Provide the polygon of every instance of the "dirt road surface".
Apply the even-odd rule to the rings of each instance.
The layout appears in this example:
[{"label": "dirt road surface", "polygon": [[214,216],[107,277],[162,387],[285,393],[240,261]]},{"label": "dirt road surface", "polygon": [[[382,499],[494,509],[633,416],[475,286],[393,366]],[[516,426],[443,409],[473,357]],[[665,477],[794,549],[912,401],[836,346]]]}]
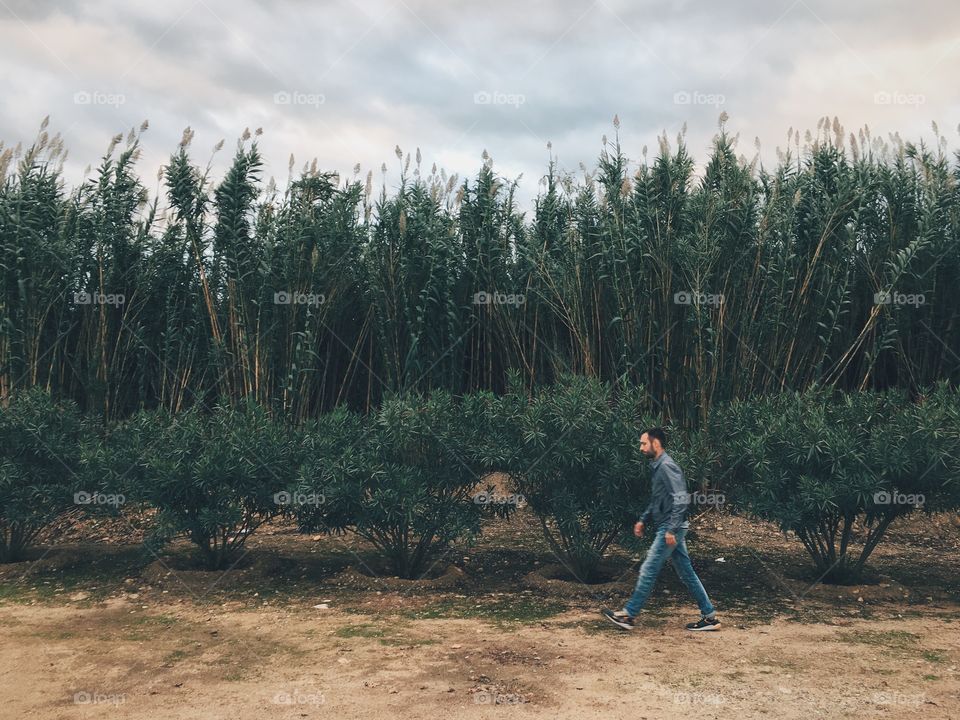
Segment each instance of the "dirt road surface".
[{"label": "dirt road surface", "polygon": [[690,610],[670,607],[629,634],[604,625],[598,616],[579,610],[553,616],[541,623],[499,623],[478,619],[412,619],[390,614],[357,615],[332,607],[197,607],[188,602],[143,606],[135,595],[87,604],[81,594],[61,605],[0,604],[0,717],[45,720],[106,717],[160,720],[347,718],[662,718],[666,717],[731,718],[960,718],[960,614],[954,611],[915,611],[904,617],[802,623],[781,619],[768,622],[725,614],[723,631],[691,634],[682,628]]}]

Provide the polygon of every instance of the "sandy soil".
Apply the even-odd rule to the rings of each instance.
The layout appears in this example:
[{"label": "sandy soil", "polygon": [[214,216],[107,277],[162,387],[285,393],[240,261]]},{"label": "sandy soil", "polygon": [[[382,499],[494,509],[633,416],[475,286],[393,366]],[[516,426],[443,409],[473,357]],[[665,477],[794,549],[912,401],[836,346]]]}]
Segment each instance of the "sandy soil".
[{"label": "sandy soil", "polygon": [[499,623],[476,619],[410,619],[392,614],[361,615],[309,606],[249,610],[236,603],[206,607],[183,601],[144,606],[134,594],[90,604],[80,592],[64,604],[0,604],[0,709],[3,718],[96,718],[205,719],[514,717],[587,718],[820,718],[960,718],[960,608],[923,609],[899,618],[834,620],[813,624],[777,619],[767,623],[726,614],[720,633],[689,633],[682,628],[691,615],[686,608],[663,607],[632,633],[621,632],[586,611],[571,611],[538,623]]}]

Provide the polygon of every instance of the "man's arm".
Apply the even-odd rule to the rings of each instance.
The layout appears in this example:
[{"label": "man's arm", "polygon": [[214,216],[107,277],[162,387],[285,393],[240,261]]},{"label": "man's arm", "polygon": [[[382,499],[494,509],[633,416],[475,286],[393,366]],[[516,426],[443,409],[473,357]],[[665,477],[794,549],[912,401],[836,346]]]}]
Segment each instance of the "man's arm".
[{"label": "man's arm", "polygon": [[659,469],[663,474],[663,480],[672,499],[672,506],[669,519],[667,524],[668,532],[675,533],[679,528],[683,521],[684,514],[690,504],[690,498],[683,475],[677,465],[664,463]]}]

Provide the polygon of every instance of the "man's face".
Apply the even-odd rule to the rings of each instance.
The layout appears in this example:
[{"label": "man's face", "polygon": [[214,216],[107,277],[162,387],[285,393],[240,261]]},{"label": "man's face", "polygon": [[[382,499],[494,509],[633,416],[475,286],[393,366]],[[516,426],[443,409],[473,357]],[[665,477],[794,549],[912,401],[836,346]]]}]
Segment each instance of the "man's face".
[{"label": "man's face", "polygon": [[[647,433],[642,433],[640,440],[640,447],[641,451],[646,457],[651,458],[655,457],[656,453],[656,450]],[[659,444],[657,440],[657,444]]]}]

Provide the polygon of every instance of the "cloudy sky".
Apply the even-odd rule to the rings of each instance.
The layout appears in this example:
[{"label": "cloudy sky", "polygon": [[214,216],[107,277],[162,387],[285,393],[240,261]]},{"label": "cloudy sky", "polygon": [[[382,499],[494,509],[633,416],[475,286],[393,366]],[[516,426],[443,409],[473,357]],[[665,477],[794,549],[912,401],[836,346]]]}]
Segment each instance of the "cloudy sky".
[{"label": "cloudy sky", "polygon": [[267,161],[266,174],[284,183],[291,152],[298,168],[317,157],[319,167],[351,176],[357,162],[379,182],[381,162],[388,163],[387,189],[398,179],[397,144],[406,152],[421,149],[426,171],[433,163],[462,178],[476,175],[486,149],[499,176],[520,180],[521,198],[528,209],[552,152],[562,170],[594,167],[604,133],[613,138],[613,116],[619,115],[621,144],[631,161],[638,161],[646,144],[653,155],[661,131],[674,138],[685,122],[690,150],[702,162],[722,111],[729,113],[728,129],[740,133],[740,151],[752,158],[755,137],[761,138],[761,158],[770,165],[789,128],[814,129],[821,115],[838,116],[848,133],[868,124],[875,136],[897,131],[906,139],[931,139],[934,120],[955,149],[960,118],[960,4],[935,0],[758,0],[653,2],[649,0],[493,0],[483,3],[429,2],[425,0],[139,0],[0,0],[0,60],[7,89],[0,110],[0,139],[9,147],[35,138],[43,117],[50,114],[50,132],[61,132],[71,156],[65,170],[72,183],[105,152],[112,136],[149,120],[140,167],[149,188],[188,125],[194,129],[193,155],[203,165],[219,139],[228,141],[213,163],[221,171],[243,129],[263,127],[260,146]]}]

